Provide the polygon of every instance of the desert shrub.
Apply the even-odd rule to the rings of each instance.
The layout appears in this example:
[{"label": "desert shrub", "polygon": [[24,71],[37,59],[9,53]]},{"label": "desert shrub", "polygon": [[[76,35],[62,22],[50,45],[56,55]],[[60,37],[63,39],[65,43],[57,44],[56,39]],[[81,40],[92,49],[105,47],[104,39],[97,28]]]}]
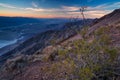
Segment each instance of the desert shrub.
[{"label": "desert shrub", "polygon": [[[63,65],[64,64],[59,64],[64,67],[64,65],[68,65],[66,66],[66,70],[69,65],[73,66],[71,70],[70,71],[72,72],[71,75],[68,75],[69,79],[71,76],[71,79],[78,80],[91,80],[93,79],[98,80],[101,76],[103,80],[104,79],[106,78],[104,77],[113,78],[114,73],[113,75],[113,72],[112,74],[113,70],[107,68],[112,67],[117,63],[116,60],[118,58],[117,54],[118,56],[118,51],[115,47],[111,46],[110,45],[111,40],[109,35],[105,33],[110,31],[108,27],[103,27],[97,30],[96,31],[93,35],[94,35],[94,39],[90,42],[88,42],[87,38],[81,39],[83,40],[78,40],[74,41],[71,43],[70,43],[72,47],[71,50],[63,49],[58,50],[58,57],[59,55],[62,59],[60,60],[67,60],[67,62]],[[83,33],[83,37],[85,35],[87,30],[85,29]]]},{"label": "desert shrub", "polygon": [[[54,51],[50,54],[46,54],[38,56],[39,55],[34,56],[34,58],[38,60],[43,60],[41,61],[46,62],[50,61],[51,62],[50,66],[46,67],[44,67],[43,72],[47,73],[45,75],[52,77],[52,80],[116,80],[113,78],[120,75],[119,70],[120,69],[116,70],[116,67],[119,68],[118,57],[119,49],[118,49],[115,47],[110,45],[111,41],[111,39],[109,35],[107,33],[110,29],[107,27],[103,27],[96,30],[93,34],[94,37],[92,41],[89,42],[88,38],[85,37],[85,35],[87,32],[88,28],[87,27],[81,31],[80,34],[82,34],[83,38],[84,39],[73,41],[63,46],[65,47],[56,48],[58,49]],[[19,63],[17,59],[17,64]],[[13,65],[14,65],[14,63],[10,64]],[[72,47],[69,49],[67,48]],[[24,62],[23,60],[22,64]],[[53,42],[54,44],[54,41]],[[16,64],[16,61],[15,62]]]},{"label": "desert shrub", "polygon": [[85,34],[86,35],[89,28],[90,27],[86,26],[80,31],[80,35],[81,34],[83,38],[85,38]]},{"label": "desert shrub", "polygon": [[27,62],[26,56],[24,55],[20,55],[18,56],[14,57],[16,58],[8,59],[4,65],[3,64],[3,68],[9,71],[13,71],[14,70],[19,69],[19,70],[25,66]]}]

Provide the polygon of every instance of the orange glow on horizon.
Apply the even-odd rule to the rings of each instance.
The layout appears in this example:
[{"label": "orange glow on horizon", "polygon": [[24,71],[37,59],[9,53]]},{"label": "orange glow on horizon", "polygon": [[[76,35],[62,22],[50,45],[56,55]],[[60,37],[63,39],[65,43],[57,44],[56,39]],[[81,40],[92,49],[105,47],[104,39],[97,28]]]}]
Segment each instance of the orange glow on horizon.
[{"label": "orange glow on horizon", "polygon": [[41,14],[27,13],[23,13],[19,12],[17,13],[13,12],[15,13],[11,12],[5,11],[7,12],[0,12],[0,16],[4,16],[13,17],[26,17],[39,18],[69,18],[69,16],[58,15],[56,14],[57,15],[51,14]]}]

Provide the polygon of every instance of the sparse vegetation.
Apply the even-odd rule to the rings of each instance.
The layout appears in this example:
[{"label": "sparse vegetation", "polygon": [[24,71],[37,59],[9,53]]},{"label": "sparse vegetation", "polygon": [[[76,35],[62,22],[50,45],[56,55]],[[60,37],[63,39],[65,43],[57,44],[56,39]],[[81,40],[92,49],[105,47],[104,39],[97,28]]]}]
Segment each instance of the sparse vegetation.
[{"label": "sparse vegetation", "polygon": [[[106,29],[110,29],[107,27],[104,29],[105,28],[101,28],[94,33],[94,40],[93,38],[92,42],[87,42],[89,41],[85,39],[81,40],[77,40],[67,45],[63,48],[62,49],[58,49],[58,54],[60,61],[59,64],[55,63],[56,66],[51,66],[53,67],[51,68],[55,69],[50,71],[61,70],[65,69],[66,70],[62,71],[68,74],[67,76],[69,79],[66,79],[68,80],[70,79],[75,80],[102,80],[106,79],[109,80],[114,80],[114,78],[116,75],[115,73],[114,75],[114,70],[112,68],[116,66],[116,63],[118,66],[117,58],[118,60],[118,51],[115,47],[111,47],[110,44],[110,36],[107,34],[106,36]],[[65,79],[66,75],[62,74],[61,78]],[[71,46],[72,48],[73,49],[69,50],[66,48],[68,47]],[[63,68],[61,68],[57,66],[61,66]],[[62,63],[60,63],[60,62],[64,62],[64,64]],[[115,72],[119,74],[117,71]],[[55,72],[60,72],[58,71],[57,71]],[[52,64],[54,65],[54,63]],[[58,76],[57,74],[56,76]],[[70,68],[72,69],[69,69]],[[70,73],[69,72],[70,70]],[[54,75],[54,72],[53,73]]]},{"label": "sparse vegetation", "polygon": [[[82,35],[83,39],[69,42],[63,46],[57,45],[54,44],[54,48],[53,47],[49,47],[43,50],[44,51],[40,54],[36,54],[28,56],[12,59],[5,65],[9,65],[9,67],[4,67],[7,69],[5,70],[13,71],[18,69],[21,70],[25,65],[23,64],[28,64],[36,61],[40,61],[46,63],[51,62],[49,63],[49,67],[47,66],[46,65],[43,69],[42,67],[42,71],[45,77],[50,78],[50,80],[118,80],[120,79],[116,79],[120,76],[119,69],[120,62],[119,64],[119,51],[117,47],[111,46],[111,39],[109,33],[108,35],[110,29],[108,28],[110,27],[103,27],[96,30],[92,35],[93,36],[94,36],[90,42],[89,39],[92,36],[86,37],[85,36],[86,32],[87,34],[88,29],[87,27],[82,30],[81,30],[80,34]],[[14,76],[15,74],[11,75]],[[10,76],[11,80],[13,77],[11,78]],[[54,41],[52,42],[54,43]],[[56,45],[56,49],[55,47]],[[59,46],[61,47],[58,47]]]}]

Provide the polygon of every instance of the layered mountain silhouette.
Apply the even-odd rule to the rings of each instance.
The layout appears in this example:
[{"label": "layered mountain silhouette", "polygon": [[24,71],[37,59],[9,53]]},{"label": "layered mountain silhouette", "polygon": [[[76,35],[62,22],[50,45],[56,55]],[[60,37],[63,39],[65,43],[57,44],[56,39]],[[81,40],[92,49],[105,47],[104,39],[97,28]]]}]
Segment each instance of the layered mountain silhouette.
[{"label": "layered mountain silhouette", "polygon": [[[111,13],[104,16],[92,23],[91,23],[89,27],[79,27],[78,22],[76,23],[78,24],[73,24],[70,26],[71,23],[65,25],[62,30],[55,31],[51,30],[38,35],[29,39],[22,44],[4,55],[3,54],[0,58],[1,66],[0,76],[1,75],[0,79],[3,80],[120,80],[120,28],[120,9],[116,9]],[[66,28],[69,24],[70,27]]]}]

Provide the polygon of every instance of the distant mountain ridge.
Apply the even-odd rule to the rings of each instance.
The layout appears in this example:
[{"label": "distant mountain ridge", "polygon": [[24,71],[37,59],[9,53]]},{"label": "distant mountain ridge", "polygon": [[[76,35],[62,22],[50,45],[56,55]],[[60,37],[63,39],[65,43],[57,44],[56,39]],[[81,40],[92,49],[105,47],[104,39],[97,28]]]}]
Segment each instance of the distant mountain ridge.
[{"label": "distant mountain ridge", "polygon": [[0,27],[4,27],[17,26],[25,24],[34,23],[44,23],[46,20],[46,22],[51,21],[51,23],[54,21],[58,22],[62,21],[61,22],[69,20],[65,18],[37,18],[23,17],[8,17],[0,16]]},{"label": "distant mountain ridge", "polygon": [[4,17],[0,16],[0,27],[4,27],[17,26],[22,24],[31,23],[35,23],[43,21],[35,18],[19,17]]}]

